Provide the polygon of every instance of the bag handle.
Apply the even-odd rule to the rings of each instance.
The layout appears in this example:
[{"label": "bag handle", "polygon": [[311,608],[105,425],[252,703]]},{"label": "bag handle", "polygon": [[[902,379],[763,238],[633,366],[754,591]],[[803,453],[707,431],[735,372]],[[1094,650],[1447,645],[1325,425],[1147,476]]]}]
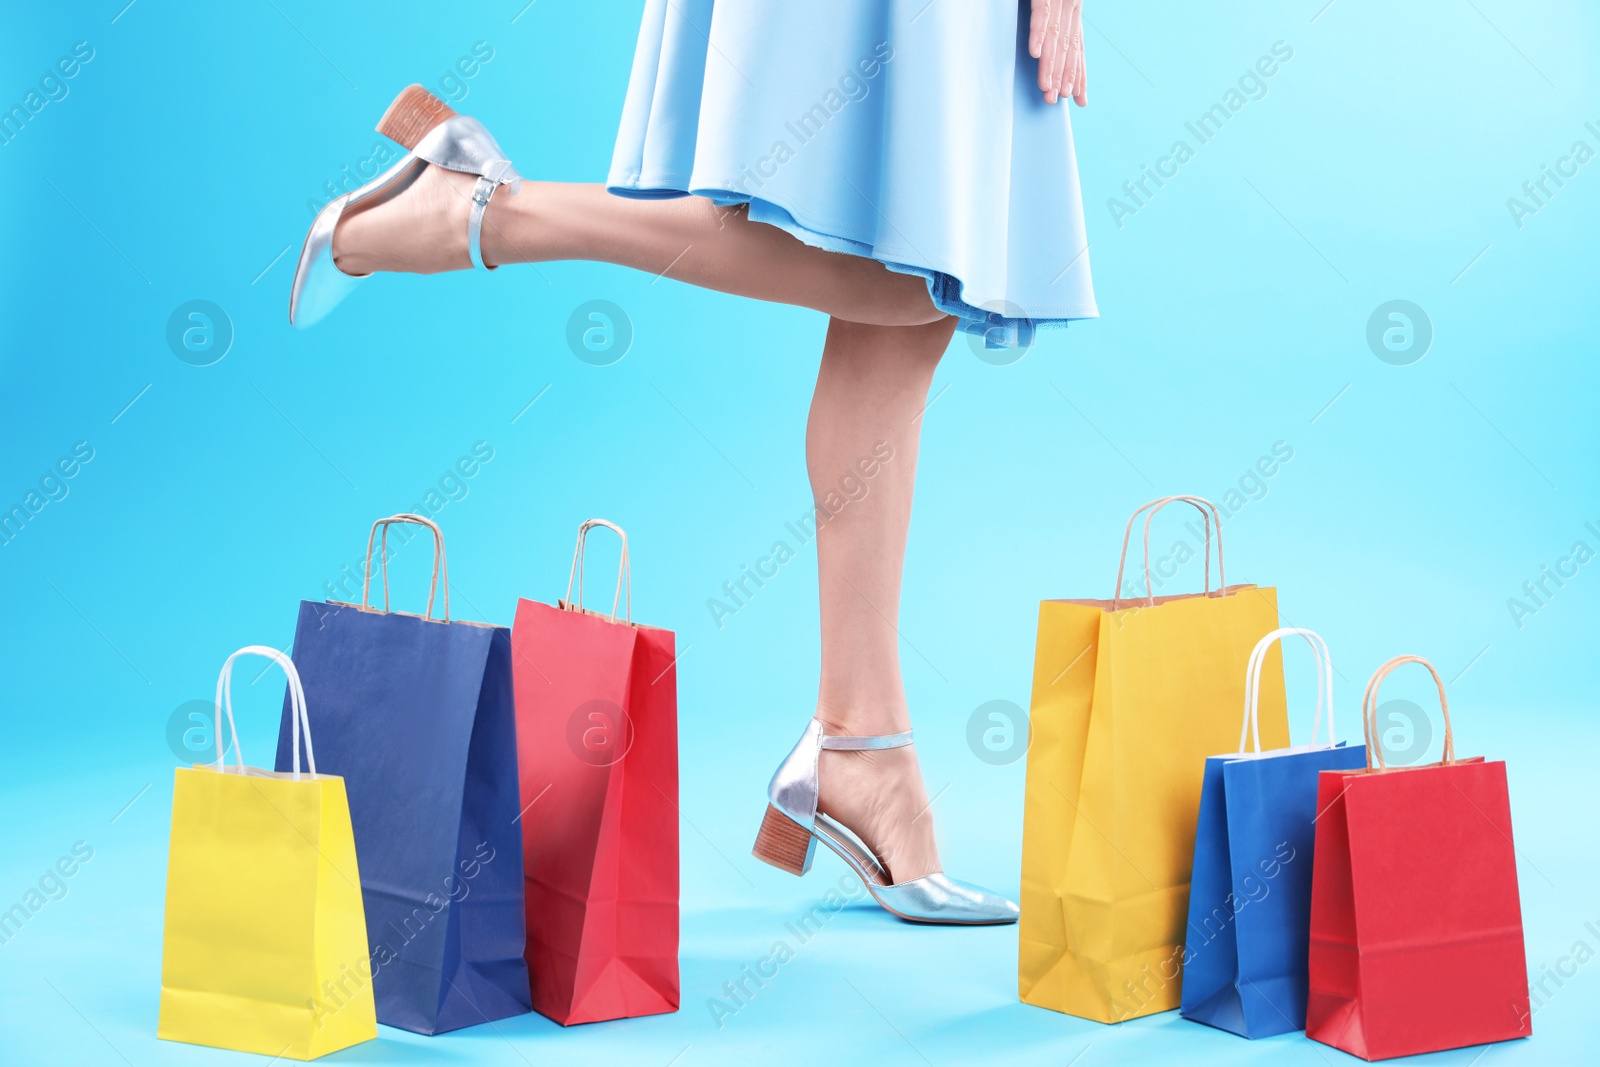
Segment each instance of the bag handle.
[{"label": "bag handle", "polygon": [[1333,745],[1336,740],[1333,703],[1333,670],[1329,653],[1324,638],[1309,629],[1290,627],[1276,629],[1262,638],[1252,651],[1247,670],[1244,718],[1238,752],[1244,753],[1247,736],[1253,737],[1254,751],[1260,754],[1259,719],[1260,676],[1268,650],[1276,642],[1290,635],[1301,635],[1311,648],[1316,662],[1318,681],[1317,708],[1310,736],[1310,744],[1315,745],[1324,707],[1327,707],[1328,745]]},{"label": "bag handle", "polygon": [[425,618],[431,619],[442,571],[443,579],[444,622],[450,622],[448,569],[442,532],[437,524],[425,517],[411,513],[398,513],[390,517],[379,519],[373,524],[365,563],[362,608],[368,608],[369,601],[372,556],[375,541],[382,529],[380,557],[384,598],[384,613],[390,611],[389,588],[387,577],[387,528],[393,524],[414,524],[423,526],[432,531],[434,546],[434,564]]},{"label": "bag handle", "polygon": [[1212,502],[1200,496],[1181,494],[1151,500],[1138,508],[1130,517],[1126,526],[1112,602],[1112,611],[1118,610],[1127,554],[1133,525],[1138,516],[1148,510],[1144,527],[1144,572],[1149,607],[1155,604],[1154,590],[1149,561],[1149,536],[1151,523],[1156,513],[1170,503],[1181,500],[1200,511],[1205,524],[1205,567],[1204,590],[1209,595],[1209,568],[1211,537],[1211,522],[1215,518],[1220,589],[1226,588],[1223,566],[1222,538],[1220,514]]},{"label": "bag handle", "polygon": [[1372,771],[1374,754],[1377,758],[1377,770],[1384,771],[1388,769],[1382,753],[1381,739],[1378,735],[1377,722],[1377,695],[1382,681],[1397,667],[1409,663],[1417,663],[1426,668],[1434,680],[1438,693],[1445,728],[1442,757],[1444,763],[1454,763],[1453,734],[1444,685],[1435,667],[1425,658],[1409,654],[1395,657],[1380,666],[1368,682],[1363,698],[1363,723],[1367,752],[1367,768]]},{"label": "bag handle", "polygon": [[621,540],[621,552],[617,582],[610,618],[613,623],[617,621],[617,609],[626,588],[626,621],[631,624],[631,571],[627,535],[621,527],[606,520],[596,518],[584,521],[580,526],[567,590],[566,601],[572,604],[572,592],[574,577],[577,581],[578,595],[575,605],[581,611],[583,606],[584,557],[587,533],[593,528],[603,527],[614,531]]},{"label": "bag handle", "polygon": [[268,646],[252,645],[241,648],[228,657],[220,671],[215,695],[216,735],[218,752],[215,767],[218,772],[223,772],[225,747],[221,721],[225,710],[229,729],[232,736],[237,766],[243,772],[245,765],[231,702],[231,681],[234,662],[242,656],[257,655],[271,659],[283,669],[287,677],[292,711],[291,723],[293,780],[300,781],[300,738],[304,735],[307,771],[312,775],[316,774],[305,696],[301,679],[291,659],[279,650]]}]

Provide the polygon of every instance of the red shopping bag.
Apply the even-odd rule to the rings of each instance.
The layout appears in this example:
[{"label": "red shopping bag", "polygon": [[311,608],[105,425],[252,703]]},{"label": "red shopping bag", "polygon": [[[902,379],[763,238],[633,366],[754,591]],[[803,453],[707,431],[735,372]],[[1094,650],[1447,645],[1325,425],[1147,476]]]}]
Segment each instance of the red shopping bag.
[{"label": "red shopping bag", "polygon": [[[534,1009],[564,1025],[676,1011],[679,1004],[679,888],[676,682],[673,632],[631,623],[631,589],[626,534],[610,522],[590,519],[581,525],[566,597],[555,606],[520,599],[512,639],[525,872],[526,948]],[[623,540],[616,595],[609,615],[583,608],[583,554],[587,532],[596,525],[615,530]],[[627,588],[628,613],[619,620],[616,606]],[[578,601],[571,602],[573,577],[578,583]]]},{"label": "red shopping bag", "polygon": [[[1382,665],[1368,683],[1363,706],[1369,764],[1365,770],[1320,772],[1311,909],[1307,1035],[1369,1061],[1531,1036],[1524,943],[1505,764],[1474,757],[1457,761],[1443,684],[1433,666],[1418,656],[1399,656]],[[1427,666],[1438,688],[1445,728],[1443,762],[1412,768],[1386,767],[1375,721],[1379,683],[1396,667],[1407,662]]]}]

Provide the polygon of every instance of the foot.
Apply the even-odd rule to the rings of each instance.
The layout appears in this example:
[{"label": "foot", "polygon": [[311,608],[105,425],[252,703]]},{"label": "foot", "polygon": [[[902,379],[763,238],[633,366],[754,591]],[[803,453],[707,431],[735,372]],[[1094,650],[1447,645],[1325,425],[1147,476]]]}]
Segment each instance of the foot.
[{"label": "foot", "polygon": [[427,164],[418,179],[392,198],[375,200],[357,207],[343,216],[333,234],[332,251],[335,264],[344,274],[363,275],[381,271],[433,273],[471,268],[467,233],[475,176]]},{"label": "foot", "polygon": [[[871,751],[822,750],[819,758],[819,811],[848,828],[870,848],[890,875],[890,884],[897,884],[941,871],[933,828],[933,819],[913,745],[894,749]],[[829,733],[852,732],[830,726]]]}]

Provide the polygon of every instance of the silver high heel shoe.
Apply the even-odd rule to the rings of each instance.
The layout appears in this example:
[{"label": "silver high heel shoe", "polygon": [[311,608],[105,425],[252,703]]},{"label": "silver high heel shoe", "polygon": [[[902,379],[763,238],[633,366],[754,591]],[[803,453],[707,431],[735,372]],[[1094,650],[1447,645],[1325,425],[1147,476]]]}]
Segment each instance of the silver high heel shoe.
[{"label": "silver high heel shoe", "polygon": [[1018,905],[994,893],[938,873],[898,883],[890,882],[890,872],[848,829],[818,812],[818,765],[821,750],[883,750],[911,745],[912,732],[882,736],[825,735],[820,721],[813,719],[792,752],[779,767],[769,786],[769,804],[752,853],[760,860],[798,876],[810,870],[816,842],[821,841],[850,866],[880,906],[902,919],[925,923],[979,925],[1017,922]]},{"label": "silver high heel shoe", "polygon": [[468,227],[469,254],[474,267],[487,270],[481,255],[481,231],[485,211],[494,193],[502,186],[509,186],[511,196],[519,192],[522,180],[490,133],[476,119],[458,114],[419,85],[411,85],[396,97],[377,126],[377,131],[408,149],[408,153],[373,181],[327,204],[316,216],[305,239],[291,289],[289,314],[292,325],[304,328],[322,320],[366,275],[351,275],[337,269],[332,255],[333,234],[344,212],[358,205],[391,199],[413,184],[429,164],[477,176]]}]

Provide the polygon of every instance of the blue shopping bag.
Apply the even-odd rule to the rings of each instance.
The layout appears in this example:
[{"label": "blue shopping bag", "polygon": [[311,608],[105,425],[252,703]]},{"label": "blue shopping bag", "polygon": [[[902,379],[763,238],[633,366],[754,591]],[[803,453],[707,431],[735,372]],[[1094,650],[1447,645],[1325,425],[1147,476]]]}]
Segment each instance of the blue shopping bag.
[{"label": "blue shopping bag", "polygon": [[[1180,1008],[1181,1016],[1253,1039],[1305,1028],[1307,968],[1314,832],[1319,771],[1365,767],[1365,748],[1335,741],[1331,663],[1323,638],[1308,629],[1282,628],[1267,634],[1254,648],[1247,668],[1246,703],[1238,753],[1206,759],[1192,870]],[[1304,636],[1316,656],[1319,687],[1317,709],[1309,744],[1261,752],[1256,716],[1261,668],[1278,640],[1290,634]],[[1316,743],[1325,705],[1327,710],[1328,741]],[[1244,751],[1251,732],[1255,733],[1254,752]]]},{"label": "blue shopping bag", "polygon": [[[524,951],[523,861],[508,628],[450,619],[448,568],[439,527],[423,517],[401,513],[373,524],[361,604],[302,602],[293,649],[307,697],[317,712],[318,766],[345,779],[365,909],[372,981],[379,1022],[418,1033],[434,1034],[530,1011],[531,1001]],[[434,532],[434,573],[426,616],[388,610],[388,526],[397,523],[419,523]],[[373,544],[382,530],[383,609],[368,607]],[[279,736],[277,767],[289,767],[292,722],[286,706]],[[432,609],[442,576],[444,619],[434,619]],[[330,989],[327,1010],[336,1010],[342,992]]]}]

